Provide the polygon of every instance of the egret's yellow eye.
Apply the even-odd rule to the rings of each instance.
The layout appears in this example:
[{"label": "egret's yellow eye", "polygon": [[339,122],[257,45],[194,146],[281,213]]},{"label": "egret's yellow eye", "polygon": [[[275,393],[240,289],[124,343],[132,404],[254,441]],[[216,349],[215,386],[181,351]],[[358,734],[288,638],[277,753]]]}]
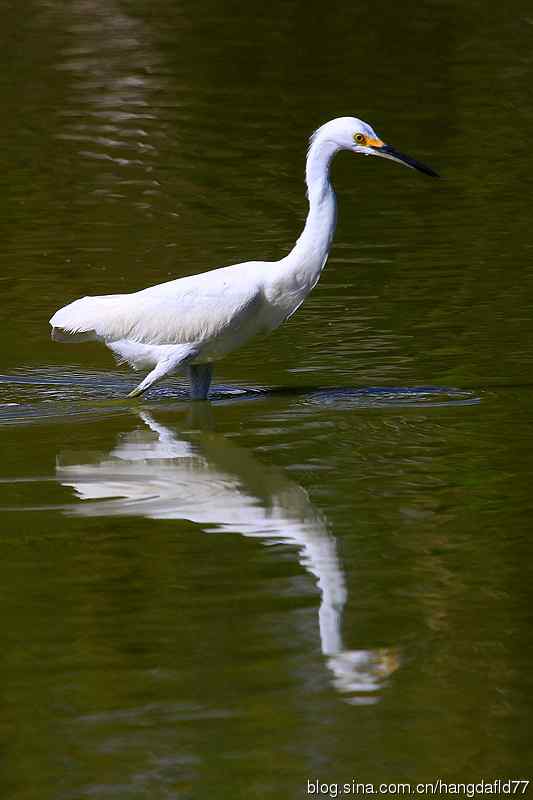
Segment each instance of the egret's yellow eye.
[{"label": "egret's yellow eye", "polygon": [[355,143],[356,143],[360,145],[365,145],[367,140],[365,136],[361,133],[356,133],[353,138],[354,138]]}]

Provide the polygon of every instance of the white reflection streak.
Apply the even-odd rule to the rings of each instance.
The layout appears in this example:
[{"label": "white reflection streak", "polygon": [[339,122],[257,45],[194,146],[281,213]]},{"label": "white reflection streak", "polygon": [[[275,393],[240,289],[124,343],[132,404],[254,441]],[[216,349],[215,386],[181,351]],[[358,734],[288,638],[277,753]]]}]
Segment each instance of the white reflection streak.
[{"label": "white reflection streak", "polygon": [[63,123],[58,138],[79,143],[78,158],[100,161],[102,168],[100,174],[94,171],[93,178],[101,185],[92,190],[109,201],[122,199],[123,184],[133,180],[140,184],[138,207],[149,211],[152,206],[152,195],[159,194],[159,184],[152,174],[153,162],[157,154],[158,125],[148,124],[158,118],[154,108],[154,93],[161,91],[160,58],[152,45],[147,27],[141,19],[127,13],[114,0],[73,0],[63,8],[69,44],[58,54],[56,68],[70,76],[71,92],[62,111]]},{"label": "white reflection streak", "polygon": [[386,679],[400,664],[397,650],[390,648],[350,651],[345,648],[342,636],[342,616],[347,597],[344,575],[337,552],[336,540],[329,531],[326,520],[314,507],[304,489],[288,479],[282,471],[263,466],[248,453],[218,434],[203,432],[197,444],[177,437],[176,432],[157,422],[146,412],[139,413],[147,428],[123,436],[117,446],[108,454],[90,454],[90,463],[67,463],[72,457],[59,456],[56,467],[57,476],[63,485],[73,488],[82,503],[66,508],[64,512],[74,516],[137,515],[152,519],[179,519],[191,521],[210,531],[236,532],[245,535],[298,546],[299,562],[316,577],[321,596],[319,623],[321,648],[331,672],[334,686],[341,692],[357,693],[349,701],[353,703],[375,703]]}]

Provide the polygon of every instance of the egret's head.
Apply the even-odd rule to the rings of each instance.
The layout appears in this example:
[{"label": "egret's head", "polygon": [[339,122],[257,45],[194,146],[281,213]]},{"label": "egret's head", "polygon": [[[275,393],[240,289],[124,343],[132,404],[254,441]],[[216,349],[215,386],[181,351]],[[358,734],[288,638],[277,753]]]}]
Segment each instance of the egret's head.
[{"label": "egret's head", "polygon": [[342,117],[330,121],[317,130],[311,140],[319,139],[332,142],[339,149],[344,149],[364,155],[378,156],[398,162],[431,176],[439,177],[437,173],[428,166],[404,154],[382,141],[370,125],[355,117]]}]

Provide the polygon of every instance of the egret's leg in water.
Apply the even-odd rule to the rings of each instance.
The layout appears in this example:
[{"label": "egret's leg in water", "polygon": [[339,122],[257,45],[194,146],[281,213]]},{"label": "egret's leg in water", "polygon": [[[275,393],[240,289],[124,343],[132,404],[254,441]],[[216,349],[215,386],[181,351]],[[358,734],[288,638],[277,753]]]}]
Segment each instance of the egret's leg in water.
[{"label": "egret's leg in water", "polygon": [[140,395],[144,392],[157,381],[166,376],[176,371],[180,366],[182,367],[197,356],[197,349],[192,345],[176,345],[175,347],[165,350],[165,354],[158,362],[155,367],[135,389],[129,393],[128,397],[132,398]]},{"label": "egret's leg in water", "polygon": [[190,395],[192,400],[206,400],[207,398],[212,378],[213,368],[211,364],[195,364],[187,367],[190,381]]}]

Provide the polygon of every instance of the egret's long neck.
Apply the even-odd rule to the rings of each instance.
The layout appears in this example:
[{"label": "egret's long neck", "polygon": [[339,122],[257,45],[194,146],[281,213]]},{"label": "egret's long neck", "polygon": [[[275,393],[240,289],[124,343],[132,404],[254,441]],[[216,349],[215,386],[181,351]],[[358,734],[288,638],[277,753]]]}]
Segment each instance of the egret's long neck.
[{"label": "egret's long neck", "polygon": [[312,143],[307,157],[306,170],[306,179],[309,203],[309,210],[304,229],[291,252],[285,259],[288,268],[312,288],[318,279],[326,262],[335,229],[336,219],[336,206],[335,195],[329,179],[330,163],[338,148],[333,142],[316,138]]}]

